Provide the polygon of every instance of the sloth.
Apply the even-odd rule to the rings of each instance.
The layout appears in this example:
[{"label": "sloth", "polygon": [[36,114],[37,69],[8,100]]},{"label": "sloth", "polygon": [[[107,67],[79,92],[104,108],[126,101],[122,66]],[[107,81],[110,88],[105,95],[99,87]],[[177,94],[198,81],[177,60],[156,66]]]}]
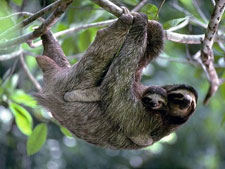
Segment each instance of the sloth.
[{"label": "sloth", "polygon": [[36,57],[37,63],[43,72],[44,84],[42,92],[35,94],[36,98],[40,104],[50,110],[55,119],[79,138],[84,140],[89,143],[106,148],[117,149],[139,149],[151,145],[172,132],[187,121],[196,109],[197,97],[197,93],[193,87],[185,85],[145,86],[141,84],[141,74],[143,69],[150,61],[158,56],[163,47],[163,30],[161,25],[156,21],[148,21],[146,15],[141,13],[130,13],[127,9],[123,8],[124,11],[117,21],[108,27],[98,31],[95,39],[79,62],[71,67],[59,44],[50,31],[46,32],[41,38],[43,43],[44,50],[42,55]]}]

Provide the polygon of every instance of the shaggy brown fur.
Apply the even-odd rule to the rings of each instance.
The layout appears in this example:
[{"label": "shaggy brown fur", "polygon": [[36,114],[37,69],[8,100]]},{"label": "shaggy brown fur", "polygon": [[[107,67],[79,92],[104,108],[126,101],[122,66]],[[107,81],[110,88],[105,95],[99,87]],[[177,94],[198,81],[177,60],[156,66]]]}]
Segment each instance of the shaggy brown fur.
[{"label": "shaggy brown fur", "polygon": [[[194,111],[196,106],[197,96],[195,90],[191,87],[183,87],[184,91],[189,91],[183,95],[179,92],[180,88],[173,88],[173,85],[164,87],[150,86],[150,87],[141,85],[140,82],[142,69],[154,58],[158,56],[163,46],[163,31],[161,25],[155,21],[148,21],[146,15],[137,13],[134,14],[124,13],[116,22],[107,28],[98,31],[96,38],[80,61],[71,68],[60,46],[49,31],[42,37],[44,48],[43,56],[38,56],[37,61],[44,74],[44,85],[42,93],[36,94],[36,97],[40,104],[48,108],[56,119],[76,136],[88,142],[99,146],[116,149],[138,149],[152,144],[173,131],[187,120]],[[65,93],[75,90],[83,90],[95,87],[99,87],[100,100],[93,102],[68,102],[64,100]],[[167,101],[162,109],[150,109],[143,104],[142,97],[146,97],[147,93],[159,95]],[[188,102],[185,94],[190,95]],[[184,99],[187,102],[183,103]]]}]

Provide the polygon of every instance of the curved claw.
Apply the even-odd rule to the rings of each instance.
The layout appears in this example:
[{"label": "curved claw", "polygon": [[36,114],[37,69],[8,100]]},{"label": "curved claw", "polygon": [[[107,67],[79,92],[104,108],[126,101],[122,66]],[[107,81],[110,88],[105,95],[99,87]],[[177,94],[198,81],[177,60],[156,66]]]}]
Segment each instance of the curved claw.
[{"label": "curved claw", "polygon": [[130,25],[133,23],[133,17],[128,8],[124,7],[120,7],[123,9],[123,13],[120,17],[119,19],[123,22]]}]

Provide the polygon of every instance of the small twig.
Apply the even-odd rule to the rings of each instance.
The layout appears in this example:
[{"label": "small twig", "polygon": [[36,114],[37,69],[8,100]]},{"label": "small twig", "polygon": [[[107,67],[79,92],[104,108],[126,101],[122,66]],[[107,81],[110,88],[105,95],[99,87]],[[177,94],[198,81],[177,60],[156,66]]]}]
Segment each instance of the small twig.
[{"label": "small twig", "polygon": [[[166,60],[170,62],[174,62],[184,64],[189,64],[194,66],[198,66],[201,65],[201,60],[199,59],[194,59],[194,58],[193,56],[193,60],[189,59],[183,59],[168,57],[160,56],[157,58]],[[217,68],[225,68],[225,66],[220,65],[216,64],[214,64],[214,67]],[[199,55],[200,57],[200,53],[199,51]]]},{"label": "small twig", "polygon": [[185,21],[179,24],[178,25],[171,28],[167,30],[167,31],[171,32],[176,31],[183,28],[189,24],[189,19],[188,17]]},{"label": "small twig", "polygon": [[21,11],[23,12],[17,12],[7,16],[1,17],[0,16],[0,21],[4,20],[17,16],[30,16],[34,15],[29,12],[25,12]]},{"label": "small twig", "polygon": [[84,51],[83,53],[79,53],[74,55],[68,56],[67,59],[70,60],[75,59],[79,61],[83,56],[84,55]]},{"label": "small twig", "polygon": [[23,68],[28,77],[31,81],[35,87],[38,91],[42,91],[40,90],[42,89],[40,84],[38,82],[34,77],[28,68],[28,67],[24,59],[23,53],[21,53],[20,56],[20,60]]},{"label": "small twig", "polygon": [[[100,27],[109,25],[115,22],[116,20],[117,19],[113,19],[111,20],[110,20],[99,22],[87,24],[76,27],[71,28],[58,32],[54,34],[54,37],[57,38],[61,36],[71,34],[77,31],[93,27]],[[37,42],[33,44],[32,43],[32,47],[37,47],[41,45],[42,43],[42,41],[39,41]]]},{"label": "small twig", "polygon": [[160,11],[162,8],[165,2],[165,0],[163,0],[160,5],[156,14],[155,18],[157,19]]},{"label": "small twig", "polygon": [[36,38],[39,37],[45,33],[58,19],[64,12],[67,9],[68,5],[73,1],[71,0],[64,0],[62,4],[44,21],[37,29],[32,32],[21,36],[14,39],[13,39],[0,43],[0,48],[5,48],[9,46],[17,45]]},{"label": "small twig", "polygon": [[141,2],[140,0],[140,4],[139,2],[136,7],[131,10],[131,12],[137,12],[138,11],[148,3],[148,0],[142,0]]},{"label": "small twig", "polygon": [[14,58],[18,56],[22,53],[24,52],[22,51],[24,50],[20,49],[19,50],[9,54],[0,55],[0,61],[8,60]]},{"label": "small twig", "polygon": [[200,64],[197,63],[197,62],[190,60],[176,58],[168,57],[160,56],[157,58],[162,59],[172,62],[175,62],[183,64],[190,64],[195,66]]},{"label": "small twig", "polygon": [[[177,33],[172,32],[168,31],[165,31],[165,39],[175,42],[189,44],[201,44],[203,39],[204,39],[204,34],[200,35],[189,35]],[[116,21],[115,20],[114,18],[113,20],[111,20],[100,22],[88,24],[72,28],[67,29],[56,33],[53,35],[57,38],[64,35],[73,33],[77,31],[89,28],[94,27],[106,26],[111,24]],[[41,41],[35,42],[37,43],[32,44],[32,47],[37,47],[41,45],[42,44]],[[218,37],[217,36],[216,41],[219,41]]]},{"label": "small twig", "polygon": [[[209,26],[196,18],[197,17],[193,17],[191,13],[185,9],[179,6],[177,3],[173,2],[172,4],[171,2],[172,7],[173,7],[179,11],[184,13],[186,16],[190,16],[190,18],[189,18],[191,23],[195,24],[205,29],[209,28],[207,27]],[[218,34],[217,39],[219,39],[225,43],[225,36],[224,32],[223,32],[219,30],[218,31],[219,36]],[[207,23],[209,21],[205,22]]]},{"label": "small twig", "polygon": [[16,25],[10,28],[4,32],[0,34],[0,39],[2,39],[6,34],[10,34],[9,33],[21,28],[24,27],[37,19],[47,13],[50,12],[56,8],[62,3],[63,3],[64,0],[59,0],[51,4],[37,12],[33,15],[26,19],[20,23],[19,23]]},{"label": "small twig", "polygon": [[202,18],[205,23],[209,22],[208,21],[207,17],[205,15],[202,11],[201,8],[200,8],[197,0],[194,0],[192,1],[195,8],[199,14],[201,18]]},{"label": "small twig", "polygon": [[[177,33],[171,32],[168,30],[166,30],[165,33],[165,38],[168,40],[175,42],[189,44],[201,44],[203,39],[204,39],[204,34],[200,35],[189,35]],[[111,19],[113,20],[104,21],[100,22],[92,23],[71,28],[55,33],[54,36],[57,38],[61,36],[70,34],[75,32],[81,30],[93,27],[98,27],[107,26],[111,24],[117,20],[115,19]],[[32,43],[32,47],[37,47],[41,45],[42,43],[43,42],[39,41],[33,44]],[[225,39],[222,39],[221,36],[217,36],[215,40],[216,41],[221,41],[225,42]]]},{"label": "small twig", "polygon": [[121,16],[123,12],[122,8],[119,7],[113,3],[108,0],[90,0],[97,4],[101,7],[105,9],[107,11],[111,13],[117,17],[120,17]]},{"label": "small twig", "polygon": [[203,68],[205,71],[207,75],[208,79],[210,83],[210,87],[206,96],[204,100],[204,103],[207,104],[210,98],[214,95],[217,90],[219,86],[219,79],[216,71],[213,65],[214,57],[214,56],[212,48],[214,41],[218,28],[219,24],[225,8],[225,0],[218,0],[215,7],[209,23],[208,25],[208,29],[206,30],[205,37],[203,42],[203,46],[201,52],[201,59],[203,64]]},{"label": "small twig", "polygon": [[[202,40],[204,39],[204,35],[188,35],[165,31],[165,38],[168,40],[180,43],[193,44],[201,44]],[[66,30],[59,32],[55,34],[55,37],[58,37],[63,35],[72,33],[80,30],[85,29],[92,27],[105,26],[112,24],[115,20],[116,19],[112,20],[111,20],[84,25],[78,27],[70,28]],[[8,47],[11,46],[25,42],[26,42],[35,38],[32,34],[32,33],[24,35],[23,35],[14,39],[4,42],[0,43],[0,48]],[[221,34],[216,37],[215,41],[220,41],[225,42],[225,36]],[[36,47],[41,45],[41,41],[36,43],[31,46]]]},{"label": "small twig", "polygon": [[16,68],[18,62],[18,58],[17,60],[16,58],[13,64],[9,69],[9,73],[8,70],[5,75],[4,73],[4,76],[2,78],[2,82],[5,83],[7,82],[7,78],[8,80],[13,74]]}]

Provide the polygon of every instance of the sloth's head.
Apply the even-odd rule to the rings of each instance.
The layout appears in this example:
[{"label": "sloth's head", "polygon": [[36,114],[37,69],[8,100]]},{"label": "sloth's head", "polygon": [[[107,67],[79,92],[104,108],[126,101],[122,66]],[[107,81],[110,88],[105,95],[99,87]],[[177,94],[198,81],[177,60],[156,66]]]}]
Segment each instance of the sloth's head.
[{"label": "sloth's head", "polygon": [[168,108],[167,117],[170,122],[170,123],[177,124],[181,124],[187,121],[191,114],[195,111],[198,98],[197,92],[196,91],[193,87],[186,85],[182,85],[171,85],[163,86],[163,88],[167,91],[168,105],[167,103]]},{"label": "sloth's head", "polygon": [[154,86],[149,86],[144,92],[142,96],[142,103],[146,109],[148,111],[152,111],[150,110],[157,111],[161,111],[166,110],[167,102],[167,95],[166,90],[160,87]]},{"label": "sloth's head", "polygon": [[181,84],[183,85],[168,85],[160,87],[158,86],[151,86],[146,89],[143,93],[142,97],[141,98],[142,103],[145,108],[147,112],[155,113],[159,113],[163,116],[162,117],[167,123],[176,125],[180,125],[186,122],[189,118],[191,114],[195,111],[198,98],[197,92],[196,91],[193,87],[186,85]]}]

